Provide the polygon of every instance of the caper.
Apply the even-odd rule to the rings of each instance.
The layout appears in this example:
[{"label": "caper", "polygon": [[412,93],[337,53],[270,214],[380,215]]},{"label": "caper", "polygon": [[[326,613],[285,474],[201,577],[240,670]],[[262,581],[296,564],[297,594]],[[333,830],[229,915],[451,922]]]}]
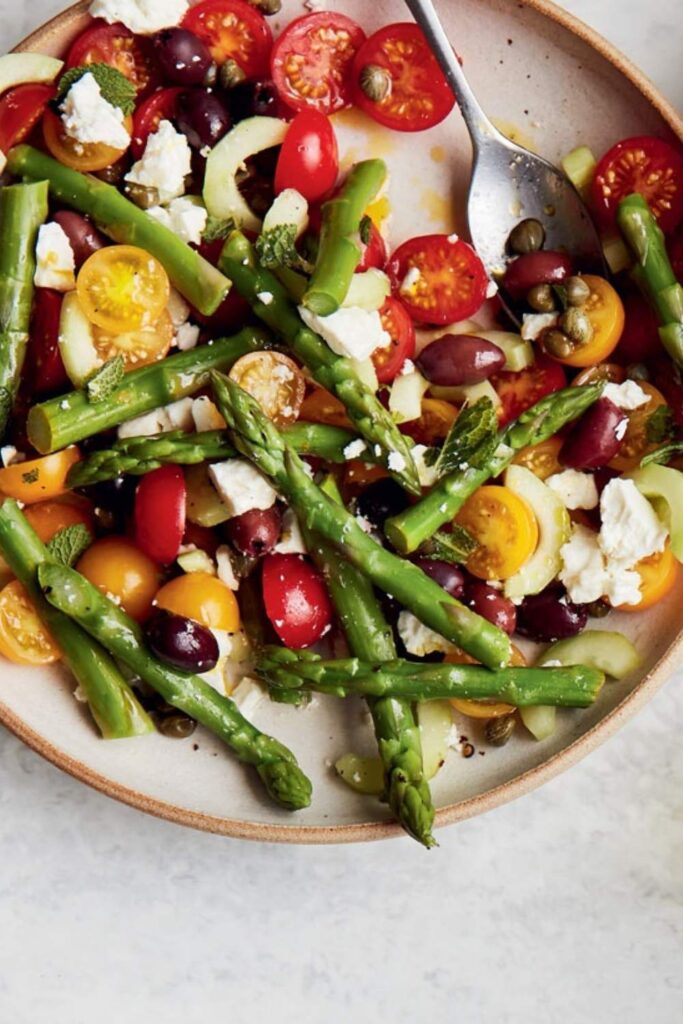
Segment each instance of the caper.
[{"label": "caper", "polygon": [[527,295],[527,301],[531,308],[539,312],[548,313],[554,311],[556,307],[555,302],[555,298],[551,286],[547,284],[539,284],[531,288]]},{"label": "caper", "polygon": [[561,359],[569,357],[574,352],[574,345],[572,341],[563,331],[556,329],[551,329],[543,335],[542,343],[544,348],[548,354],[557,358]]},{"label": "caper", "polygon": [[158,721],[158,730],[165,736],[169,738],[176,738],[181,739],[189,737],[195,731],[197,723],[191,718],[181,713],[176,712],[172,714],[161,716]]},{"label": "caper", "polygon": [[218,77],[218,67],[215,62],[211,62],[205,74],[203,83],[205,87],[210,88],[216,85]]},{"label": "caper", "polygon": [[509,740],[516,726],[516,716],[512,714],[502,716],[490,719],[486,722],[485,733],[486,740],[491,744],[498,747],[504,746]]},{"label": "caper", "polygon": [[108,184],[117,185],[123,180],[123,177],[129,167],[127,159],[119,159],[114,163],[94,173],[96,177]]},{"label": "caper", "polygon": [[144,210],[148,210],[152,207],[159,205],[159,194],[157,189],[133,182],[127,182],[125,186],[125,191],[129,199],[139,207]]},{"label": "caper", "polygon": [[627,366],[626,373],[627,378],[637,381],[648,381],[650,378],[650,374],[646,365],[642,363],[635,363]]},{"label": "caper", "polygon": [[234,59],[228,58],[221,66],[219,70],[218,76],[220,84],[224,89],[229,90],[237,86],[246,81],[246,76],[243,70]]},{"label": "caper", "polygon": [[537,251],[542,248],[545,240],[545,230],[541,222],[533,218],[528,218],[518,223],[512,230],[508,237],[508,246],[511,252],[521,255]]},{"label": "caper", "polygon": [[268,16],[274,15],[280,12],[282,5],[281,0],[249,0],[250,4],[258,9],[263,15]]},{"label": "caper", "polygon": [[608,615],[611,610],[611,605],[602,598],[586,604],[586,609],[590,617],[595,618],[603,618]]},{"label": "caper", "polygon": [[389,94],[391,90],[392,82],[391,76],[386,69],[378,65],[368,64],[362,68],[359,81],[360,87],[365,96],[372,101],[378,103],[383,101]]},{"label": "caper", "polygon": [[579,276],[571,276],[565,281],[564,285],[567,302],[570,306],[577,307],[583,306],[588,300],[590,296],[590,288],[586,282]]},{"label": "caper", "polygon": [[562,315],[560,319],[559,325],[562,331],[573,341],[579,345],[584,345],[590,342],[594,333],[592,324],[589,317],[581,308],[570,306]]}]

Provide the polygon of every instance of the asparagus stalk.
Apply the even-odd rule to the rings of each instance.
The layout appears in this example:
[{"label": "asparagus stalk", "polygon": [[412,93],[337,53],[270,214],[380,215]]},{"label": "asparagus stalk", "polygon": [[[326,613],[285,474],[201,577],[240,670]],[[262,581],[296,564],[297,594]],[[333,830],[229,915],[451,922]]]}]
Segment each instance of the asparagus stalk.
[{"label": "asparagus stalk", "polygon": [[324,661],[313,653],[269,646],[261,650],[256,670],[273,688],[293,691],[312,690],[340,697],[355,695],[379,697],[393,696],[412,701],[459,698],[501,701],[519,707],[546,705],[566,707],[588,707],[594,702],[604,682],[604,673],[585,666],[549,668],[504,668],[494,672],[477,665],[415,663],[399,659],[381,663],[352,658]]},{"label": "asparagus stalk", "polygon": [[221,738],[234,752],[240,761],[255,767],[270,796],[283,807],[293,810],[309,806],[312,785],[298,765],[292,752],[277,740],[262,733],[243,716],[233,701],[219,693],[198,676],[182,674],[153,657],[145,647],[141,627],[75,570],[60,565],[44,563],[38,570],[39,583],[45,596],[52,606],[68,616],[162,696],[170,704],[194,718]]},{"label": "asparagus stalk", "polygon": [[51,560],[49,553],[13,499],[6,499],[0,508],[0,551],[12,571],[26,589],[39,616],[59,647],[65,664],[70,668],[87,699],[93,718],[105,739],[123,738],[146,734],[155,730],[154,726],[110,656],[84,633],[80,627],[46,601],[37,583],[37,572],[40,566],[49,564]]},{"label": "asparagus stalk", "polygon": [[91,217],[102,231],[116,242],[139,246],[156,257],[166,270],[172,283],[192,305],[205,315],[215,312],[229,290],[231,284],[219,271],[175,234],[127,199],[113,186],[64,166],[49,156],[27,145],[21,145],[9,150],[7,168],[12,175],[39,181],[47,180],[53,198]]},{"label": "asparagus stalk", "polygon": [[[219,262],[220,266],[251,305],[255,314],[288,343],[293,352],[309,370],[316,381],[342,401],[350,418],[377,458],[410,493],[421,494],[421,488],[408,443],[377,398],[360,379],[351,361],[335,355],[320,336],[305,326],[282,284],[274,275],[257,264],[252,244],[240,232],[234,232],[227,240]],[[391,455],[395,466],[397,453],[404,468],[398,472],[389,465]]]},{"label": "asparagus stalk", "polygon": [[19,385],[29,337],[35,266],[35,248],[38,229],[48,216],[48,190],[45,181],[31,184],[18,184],[0,188],[0,437],[4,433]]},{"label": "asparagus stalk", "polygon": [[431,538],[442,525],[452,520],[468,498],[490,478],[498,476],[512,461],[517,451],[547,439],[568,423],[577,418],[599,397],[604,384],[597,383],[580,387],[569,387],[547,396],[522,414],[500,434],[498,447],[482,467],[467,467],[444,475],[421,500],[401,513],[387,520],[384,530],[392,545],[402,553],[412,553]]},{"label": "asparagus stalk", "polygon": [[120,386],[101,402],[92,403],[84,390],[76,390],[64,396],[58,396],[31,408],[28,418],[28,436],[33,445],[41,454],[55,451],[105,430],[111,429],[131,418],[196,392],[207,384],[209,371],[216,368],[227,369],[243,354],[267,347],[268,335],[256,328],[246,328],[234,336],[208,343],[190,351],[177,353],[160,362],[141,367],[126,374]]},{"label": "asparagus stalk", "polygon": [[310,478],[302,461],[273,424],[262,412],[255,400],[224,375],[213,372],[212,381],[218,406],[228,425],[236,448],[274,482],[278,490],[289,502],[303,525],[332,543],[346,559],[381,589],[392,594],[424,623],[472,655],[475,659],[493,668],[507,664],[511,651],[509,638],[506,634],[450,596],[416,565],[405,561],[385,549],[363,531],[354,516],[327,496]]},{"label": "asparagus stalk", "polygon": [[356,164],[350,172],[339,194],[326,202],[323,207],[320,241],[314,272],[303,298],[303,304],[317,315],[326,316],[335,312],[345,299],[354,273],[362,256],[358,233],[361,220],[367,207],[378,194],[386,178],[386,166],[381,159],[369,159]]}]

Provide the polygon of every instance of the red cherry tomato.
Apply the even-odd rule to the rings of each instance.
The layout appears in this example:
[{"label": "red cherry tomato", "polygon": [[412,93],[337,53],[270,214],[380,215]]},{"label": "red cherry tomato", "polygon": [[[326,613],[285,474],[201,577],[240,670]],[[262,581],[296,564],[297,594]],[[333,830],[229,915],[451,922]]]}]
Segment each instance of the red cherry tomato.
[{"label": "red cherry tomato", "polygon": [[165,465],[145,475],[136,489],[134,513],[136,545],[152,560],[161,564],[169,564],[177,557],[185,529],[186,507],[186,487],[182,470],[177,466]]},{"label": "red cherry tomato", "polygon": [[356,53],[366,37],[362,29],[350,18],[340,13],[324,11],[304,16],[292,22],[274,44],[271,60],[271,74],[282,100],[294,110],[314,109],[326,115],[352,105],[351,70]]},{"label": "red cherry tomato", "polygon": [[613,358],[623,365],[645,362],[661,353],[662,348],[658,333],[659,323],[654,310],[639,292],[630,290],[621,295],[625,317],[624,327]]},{"label": "red cherry tomato", "polygon": [[410,316],[402,304],[396,299],[389,297],[380,311],[383,329],[390,334],[392,340],[390,346],[376,350],[372,357],[373,364],[380,384],[387,384],[392,382],[407,359],[412,359],[415,353],[415,329]]},{"label": "red cherry tomato", "polygon": [[177,99],[183,90],[179,87],[172,87],[156,91],[146,98],[136,109],[133,119],[133,131],[131,143],[131,153],[136,160],[140,159],[144,152],[149,135],[156,132],[160,122],[164,120],[174,121]]},{"label": "red cherry tomato", "polygon": [[13,146],[22,141],[28,136],[44,112],[49,102],[57,94],[54,86],[35,83],[20,85],[5,92],[0,100],[0,150],[5,154]]},{"label": "red cherry tomato", "polygon": [[[401,300],[415,321],[443,325],[470,318],[478,311],[486,298],[487,276],[481,261],[471,246],[460,240],[446,234],[421,236],[407,241],[395,251],[388,262],[387,269],[393,285]],[[415,282],[408,285],[405,278],[412,269],[419,272]]]},{"label": "red cherry tomato", "polygon": [[306,110],[297,114],[291,123],[280,150],[275,173],[275,191],[277,195],[287,188],[295,188],[310,202],[318,201],[334,187],[339,172],[337,140],[331,123],[325,115],[313,110]]},{"label": "red cherry tomato", "polygon": [[60,315],[62,303],[62,294],[56,291],[44,288],[36,288],[26,362],[33,392],[40,395],[56,392],[68,384],[68,378],[65,371],[58,344]]},{"label": "red cherry tomato", "polygon": [[263,559],[262,580],[263,596],[266,613],[282,643],[294,649],[308,647],[317,641],[328,629],[332,620],[332,606],[322,576],[305,557],[295,554],[272,554]]},{"label": "red cherry tomato", "polygon": [[683,281],[683,223],[668,240],[667,246],[669,256],[676,279],[680,282]]},{"label": "red cherry tomato", "polygon": [[533,365],[518,372],[504,371],[491,377],[490,380],[501,401],[499,416],[500,424],[504,425],[516,418],[524,411],[549,394],[564,387],[566,383],[565,371],[561,365],[544,354],[539,352]]},{"label": "red cherry tomato", "polygon": [[[191,318],[206,328],[209,333],[237,330],[244,325],[251,312],[249,304],[239,293],[236,288],[232,288],[218,308],[213,314],[207,316],[192,308]],[[216,267],[225,242],[222,238],[211,242],[202,242],[199,248],[200,254]]]},{"label": "red cherry tomato", "polygon": [[660,139],[648,136],[640,136],[623,140],[610,149],[599,162],[596,169],[592,187],[592,195],[596,213],[605,227],[614,225],[618,205],[621,199],[634,192],[640,193],[647,200],[663,231],[669,233],[683,220],[683,155],[679,149]]},{"label": "red cherry tomato", "polygon": [[362,272],[372,268],[382,269],[385,265],[387,260],[387,251],[385,242],[383,237],[376,225],[371,221],[367,243],[361,243],[362,249],[362,256],[357,268],[356,272]]},{"label": "red cherry tomato", "polygon": [[248,78],[264,77],[267,73],[272,41],[272,33],[264,17],[245,0],[204,0],[191,8],[183,18],[182,25],[200,38],[209,49],[215,61],[220,65],[233,58]]},{"label": "red cherry tomato", "polygon": [[139,95],[150,90],[160,82],[160,76],[153,59],[149,41],[134,34],[120,23],[110,25],[100,19],[95,19],[89,27],[73,42],[66,59],[66,67],[70,68],[95,63],[104,63],[114,67],[133,83]]},{"label": "red cherry tomato", "polygon": [[[421,30],[413,23],[398,23],[384,27],[368,38],[356,55],[353,67],[354,102],[371,117],[384,126],[401,131],[412,132],[427,129],[441,122],[451,111],[455,103],[455,98]],[[378,66],[388,71],[391,77],[391,87],[382,101],[372,101],[360,88],[361,71],[368,65]]]}]

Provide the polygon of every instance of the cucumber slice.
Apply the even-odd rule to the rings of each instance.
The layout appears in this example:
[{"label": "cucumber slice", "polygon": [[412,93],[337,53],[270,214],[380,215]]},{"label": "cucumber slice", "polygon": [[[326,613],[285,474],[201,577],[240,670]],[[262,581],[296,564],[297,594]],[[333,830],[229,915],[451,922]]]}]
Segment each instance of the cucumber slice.
[{"label": "cucumber slice", "polygon": [[388,276],[379,269],[372,268],[364,272],[355,274],[352,277],[348,292],[342,304],[343,307],[359,307],[371,312],[381,309],[390,293],[391,287]]},{"label": "cucumber slice", "polygon": [[548,738],[554,733],[556,727],[557,709],[553,706],[538,705],[534,706],[523,707],[519,709],[520,716],[524,725],[537,741],[541,741]]},{"label": "cucumber slice", "polygon": [[395,379],[392,385],[389,398],[389,409],[396,423],[408,422],[419,418],[421,414],[422,397],[429,387],[429,383],[419,372],[415,371],[408,374],[400,375]]},{"label": "cucumber slice", "polygon": [[432,397],[458,403],[463,402],[471,404],[484,397],[489,398],[497,410],[501,404],[500,398],[490,382],[486,380],[476,384],[457,386],[442,386],[430,385],[429,389]]},{"label": "cucumber slice", "polygon": [[597,162],[590,148],[586,146],[579,146],[573,150],[562,159],[561,165],[565,173],[579,193],[584,193],[592,182]]},{"label": "cucumber slice", "polygon": [[185,478],[187,493],[187,517],[189,521],[198,525],[211,528],[227,521],[230,517],[229,511],[221,500],[208,475],[208,468],[206,464],[187,467],[185,473]]},{"label": "cucumber slice", "polygon": [[62,304],[60,316],[58,342],[59,349],[67,376],[75,387],[81,387],[87,378],[103,364],[103,360],[95,348],[91,325],[82,310],[76,292],[72,291],[65,295]]},{"label": "cucumber slice", "polygon": [[527,468],[513,464],[505,471],[505,485],[526,502],[536,517],[539,529],[539,540],[535,551],[517,573],[505,581],[505,595],[513,600],[541,592],[556,576],[561,568],[560,548],[569,540],[571,529],[569,513],[557,495]]},{"label": "cucumber slice", "polygon": [[637,669],[641,663],[641,658],[632,642],[624,635],[615,631],[587,630],[576,636],[556,642],[547,649],[537,663],[541,667],[551,664],[565,666],[583,665],[602,672],[616,679],[620,679]]},{"label": "cucumber slice", "polygon": [[248,158],[265,150],[282,144],[289,126],[287,122],[271,117],[256,116],[242,121],[232,128],[212,150],[207,159],[204,182],[203,195],[206,207],[210,215],[221,220],[234,220],[239,227],[258,232],[261,227],[261,221],[252,211],[239,191],[236,178],[237,173]]},{"label": "cucumber slice", "polygon": [[208,554],[203,549],[197,549],[180,553],[177,558],[177,563],[184,573],[189,574],[199,572],[207,573],[210,575],[216,575],[216,568],[215,564]]},{"label": "cucumber slice", "polygon": [[34,83],[52,83],[63,67],[63,62],[53,57],[35,53],[22,52],[6,54],[0,58],[0,93],[21,84]]},{"label": "cucumber slice", "polygon": [[631,267],[633,262],[632,256],[621,237],[616,236],[602,239],[603,254],[612,274],[617,274]]},{"label": "cucumber slice", "polygon": [[367,386],[373,393],[377,392],[379,385],[375,368],[371,358],[364,360],[358,360],[354,359],[350,360],[354,367],[356,373],[361,382]]},{"label": "cucumber slice", "polygon": [[671,549],[677,559],[683,563],[683,473],[675,469],[655,464],[649,464],[627,475],[635,484],[638,489],[644,496],[652,501],[658,515],[665,521],[670,533]]},{"label": "cucumber slice", "polygon": [[476,336],[494,344],[502,350],[506,358],[504,370],[514,372],[518,372],[533,364],[534,360],[534,350],[531,342],[522,339],[520,335],[512,332],[494,330],[490,331],[475,331]]},{"label": "cucumber slice", "polygon": [[309,220],[308,211],[308,201],[295,189],[289,188],[283,190],[275,199],[265,215],[263,222],[263,232],[269,231],[274,228],[292,224],[295,225],[297,239],[307,229]]},{"label": "cucumber slice", "polygon": [[444,764],[450,748],[453,725],[451,706],[448,700],[434,700],[417,703],[416,713],[421,736],[424,774],[427,780],[432,779]]},{"label": "cucumber slice", "polygon": [[340,778],[355,791],[363,794],[379,796],[383,791],[384,787],[383,766],[379,758],[363,757],[353,753],[346,753],[335,762],[335,769]]}]

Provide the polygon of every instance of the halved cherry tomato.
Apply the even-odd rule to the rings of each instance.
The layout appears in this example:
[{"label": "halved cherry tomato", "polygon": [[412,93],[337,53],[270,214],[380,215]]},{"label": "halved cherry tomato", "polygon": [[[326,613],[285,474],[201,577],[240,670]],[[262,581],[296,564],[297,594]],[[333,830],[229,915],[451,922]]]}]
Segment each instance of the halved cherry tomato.
[{"label": "halved cherry tomato", "polygon": [[36,83],[18,85],[4,93],[0,99],[0,150],[5,154],[12,147],[26,138],[42,116],[48,104],[56,94],[55,86]]},{"label": "halved cherry tomato", "polygon": [[387,260],[387,253],[386,244],[382,235],[375,223],[371,218],[367,243],[361,242],[362,254],[361,259],[356,269],[356,272],[363,272],[372,268],[382,269],[385,265]]},{"label": "halved cherry tomato", "polygon": [[0,493],[28,504],[39,502],[62,495],[68,490],[66,480],[70,468],[82,458],[77,447],[71,446],[62,450],[46,456],[11,465],[0,470]]},{"label": "halved cherry tomato", "polygon": [[[215,337],[217,332],[236,330],[243,326],[251,311],[248,303],[239,293],[236,288],[232,288],[216,311],[208,317],[194,308],[192,310],[192,319],[202,325]],[[199,249],[200,254],[216,267],[226,240],[218,239],[211,242],[202,242]]]},{"label": "halved cherry tomato", "polygon": [[641,577],[640,589],[641,599],[637,605],[618,605],[620,611],[632,612],[641,611],[651,607],[667,596],[673,589],[678,579],[680,567],[668,544],[663,550],[643,559],[636,564],[634,569]]},{"label": "halved cherry tomato", "polygon": [[[52,110],[46,109],[43,119],[43,132],[45,143],[53,157],[66,166],[79,171],[93,171],[102,170],[116,162],[124,151],[102,143],[81,143],[67,134],[62,121]],[[131,117],[125,117],[124,124],[129,134],[132,130],[133,122]]]},{"label": "halved cherry tomato", "polygon": [[26,369],[30,378],[32,391],[40,396],[54,392],[67,385],[68,380],[62,360],[58,343],[60,317],[62,302],[62,293],[50,289],[36,288],[35,293],[26,363]]},{"label": "halved cherry tomato", "polygon": [[124,537],[111,535],[95,541],[82,556],[76,568],[95,586],[107,596],[115,600],[127,614],[139,622],[144,621],[151,613],[158,586],[159,572],[157,565],[131,541]]},{"label": "halved cherry tomato", "polygon": [[541,352],[537,352],[534,364],[526,369],[517,372],[503,371],[491,377],[491,382],[501,401],[501,407],[499,414],[500,425],[505,425],[547,395],[564,387],[566,383],[565,373],[561,365]]},{"label": "halved cherry tomato", "polygon": [[648,442],[647,435],[647,426],[649,418],[659,408],[667,405],[666,400],[660,391],[647,381],[638,381],[639,386],[649,397],[648,403],[628,412],[628,422],[623,441],[618,453],[609,463],[610,468],[623,472],[636,469],[644,455],[658,447],[658,442]]},{"label": "halved cherry tomato", "polygon": [[361,459],[354,459],[345,463],[344,470],[344,478],[345,498],[354,496],[371,484],[378,480],[387,478],[391,475],[384,467],[365,462]]},{"label": "halved cherry tomato", "polygon": [[94,63],[104,63],[114,67],[132,82],[139,94],[154,88],[161,77],[153,59],[148,40],[134,34],[120,23],[110,25],[99,19],[95,19],[89,27],[73,42],[66,59],[66,67],[71,68]]},{"label": "halved cherry tomato", "polygon": [[266,613],[281,641],[289,647],[296,649],[308,647],[322,637],[331,625],[333,615],[331,603],[322,576],[305,557],[295,554],[270,554],[264,559],[262,573],[263,599]]},{"label": "halved cherry tomato", "polygon": [[590,296],[582,308],[587,315],[593,329],[593,336],[587,343],[579,346],[568,356],[557,361],[572,367],[592,367],[608,358],[617,346],[624,326],[624,307],[618,293],[606,279],[592,275],[582,275],[582,279],[590,288]]},{"label": "halved cherry tomato", "polygon": [[237,600],[233,592],[216,577],[204,572],[196,572],[177,577],[161,587],[156,596],[156,605],[175,614],[190,618],[211,629],[223,630],[227,632],[236,632],[240,627],[240,614]]},{"label": "halved cherry tomato", "polygon": [[281,353],[272,351],[259,351],[243,356],[235,362],[230,371],[229,377],[257,401],[265,414],[279,426],[290,424],[296,421],[302,408],[306,386],[304,376],[295,362]]},{"label": "halved cherry tomato", "polygon": [[349,419],[344,406],[334,395],[322,388],[316,386],[304,399],[300,410],[299,419],[306,422],[326,424],[352,430],[355,428]]},{"label": "halved cherry tomato", "polygon": [[564,468],[559,459],[559,454],[563,441],[562,437],[552,437],[537,444],[529,446],[523,449],[514,457],[513,462],[523,466],[531,471],[541,480],[545,480],[553,474],[562,472]]},{"label": "halved cherry tomato", "polygon": [[295,188],[310,202],[317,202],[335,186],[339,169],[337,140],[330,120],[323,114],[315,110],[302,110],[291,122],[279,153],[275,175],[275,189],[276,195],[288,188]]},{"label": "halved cherry tomato", "polygon": [[372,361],[380,384],[392,383],[406,361],[412,359],[415,354],[415,329],[410,316],[401,302],[389,296],[380,312],[383,329],[391,336],[391,345],[373,352]]},{"label": "halved cherry tomato", "polygon": [[[507,716],[516,712],[515,706],[505,703],[492,700],[452,699],[450,702],[457,711],[469,717],[477,719],[488,719]],[[454,664],[479,664],[464,651],[460,651],[456,654],[450,653],[445,656],[444,662]],[[519,648],[512,643],[510,665],[514,667],[526,667],[527,661]]]},{"label": "halved cherry tomato", "polygon": [[679,149],[660,139],[648,136],[639,136],[623,140],[610,149],[599,162],[596,169],[592,187],[593,203],[598,216],[605,227],[614,225],[618,203],[630,193],[640,193],[648,202],[663,231],[670,232],[677,226],[683,217],[683,156]]},{"label": "halved cherry tomato", "polygon": [[134,114],[131,147],[132,156],[137,160],[141,158],[144,152],[149,135],[154,134],[157,130],[161,120],[173,121],[176,113],[177,100],[183,89],[179,87],[171,87],[158,90],[146,98],[137,108]]},{"label": "halved cherry tomato", "polygon": [[[429,128],[441,122],[451,111],[455,103],[455,98],[421,30],[414,23],[398,23],[384,27],[370,36],[357,53],[353,66],[354,103],[370,116],[384,126],[401,131],[413,132]],[[361,74],[368,65],[378,66],[388,71],[391,77],[391,87],[382,101],[372,101],[360,87]]]},{"label": "halved cherry tomato", "polygon": [[106,361],[118,355],[123,357],[126,370],[132,369],[159,361],[166,356],[171,346],[175,332],[172,319],[165,309],[157,323],[140,329],[119,334],[114,334],[94,325],[92,330],[93,344],[101,358]]},{"label": "halved cherry tomato", "polygon": [[138,547],[154,561],[163,565],[170,564],[177,557],[184,534],[186,517],[186,486],[182,469],[174,465],[165,465],[143,476],[136,490],[134,511],[135,539]]},{"label": "halved cherry tomato", "polygon": [[219,538],[214,530],[189,521],[187,521],[182,541],[183,545],[193,545],[197,548],[206,552],[211,558],[215,557],[216,552],[219,546]]},{"label": "halved cherry tomato", "polygon": [[215,61],[220,65],[233,58],[248,78],[260,78],[267,73],[272,41],[272,33],[264,17],[245,0],[203,0],[190,9],[183,18],[182,25],[200,38],[208,47]]},{"label": "halved cherry tomato", "polygon": [[[481,261],[471,246],[459,239],[443,234],[415,237],[402,244],[392,255],[386,267],[395,290],[413,318],[420,323],[449,324],[470,318],[478,311],[486,298],[487,276]],[[416,279],[408,285],[406,278],[412,270]]]},{"label": "halved cherry tomato", "polygon": [[24,515],[43,543],[47,543],[61,530],[74,525],[85,525],[92,533],[94,526],[92,516],[86,507],[72,504],[62,501],[45,501],[26,507]]},{"label": "halved cherry tomato", "polygon": [[40,619],[23,585],[18,580],[13,580],[0,591],[0,654],[17,664],[26,665],[44,665],[60,660],[60,652]]},{"label": "halved cherry tomato", "polygon": [[479,545],[467,560],[467,570],[482,580],[507,579],[517,572],[535,550],[538,540],[538,525],[532,511],[523,499],[506,487],[495,485],[484,485],[467,500],[456,517],[456,521],[470,532]]},{"label": "halved cherry tomato", "polygon": [[354,58],[359,48],[365,41],[365,33],[352,19],[340,13],[324,11],[306,15],[291,22],[273,46],[271,61],[271,74],[282,100],[294,110],[314,109],[326,115],[350,106],[352,102],[351,71]]},{"label": "halved cherry tomato", "polygon": [[622,296],[625,318],[622,334],[613,357],[624,365],[645,362],[663,352],[658,333],[658,320],[653,309],[640,293],[634,290],[628,290]]},{"label": "halved cherry tomato", "polygon": [[143,249],[128,245],[112,245],[96,251],[83,264],[77,278],[77,289],[79,301],[85,315],[94,324],[113,335],[137,330],[157,323],[167,306],[170,293],[170,284],[166,272],[159,262]]},{"label": "halved cherry tomato", "polygon": [[444,441],[457,417],[458,411],[454,405],[441,399],[423,398],[421,406],[421,414],[419,418],[401,425],[401,431],[411,437],[416,443],[430,446],[438,444]]}]

